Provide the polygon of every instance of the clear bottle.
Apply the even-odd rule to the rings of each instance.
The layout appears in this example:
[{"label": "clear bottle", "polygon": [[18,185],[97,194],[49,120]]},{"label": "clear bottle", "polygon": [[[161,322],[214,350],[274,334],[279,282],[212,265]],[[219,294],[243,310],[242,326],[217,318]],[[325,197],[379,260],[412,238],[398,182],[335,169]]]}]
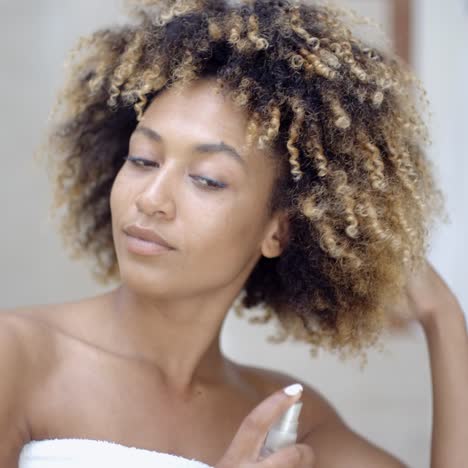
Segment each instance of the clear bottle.
[{"label": "clear bottle", "polygon": [[295,444],[297,440],[298,419],[303,403],[301,402],[297,402],[288,409],[273,425],[266,436],[264,444],[260,452],[260,459],[264,458],[284,447]]}]

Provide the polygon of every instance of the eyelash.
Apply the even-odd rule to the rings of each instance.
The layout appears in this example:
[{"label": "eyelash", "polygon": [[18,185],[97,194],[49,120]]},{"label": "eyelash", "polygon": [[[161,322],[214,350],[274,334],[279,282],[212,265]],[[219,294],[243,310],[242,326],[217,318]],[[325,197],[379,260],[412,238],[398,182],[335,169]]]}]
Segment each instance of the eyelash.
[{"label": "eyelash", "polygon": [[[151,167],[155,167],[156,163],[152,161],[142,158],[130,156],[127,156],[123,159],[130,162],[136,167],[141,168]],[[206,185],[201,184],[205,189],[212,190],[222,189],[226,187],[226,185],[220,182],[210,179],[202,177],[196,176],[195,178],[198,180],[202,180],[206,182]]]}]

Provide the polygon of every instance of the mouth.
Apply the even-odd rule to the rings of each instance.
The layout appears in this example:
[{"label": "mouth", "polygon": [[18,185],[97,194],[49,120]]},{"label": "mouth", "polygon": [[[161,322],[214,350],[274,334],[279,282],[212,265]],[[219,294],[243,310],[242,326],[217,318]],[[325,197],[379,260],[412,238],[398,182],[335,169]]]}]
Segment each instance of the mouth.
[{"label": "mouth", "polygon": [[154,243],[165,247],[169,249],[174,249],[174,247],[160,235],[155,231],[149,228],[133,224],[124,228],[124,232],[128,235],[135,238],[148,242]]},{"label": "mouth", "polygon": [[128,251],[135,254],[145,256],[155,256],[172,251],[173,249],[150,240],[143,239],[134,236],[124,232],[126,239],[126,246]]}]

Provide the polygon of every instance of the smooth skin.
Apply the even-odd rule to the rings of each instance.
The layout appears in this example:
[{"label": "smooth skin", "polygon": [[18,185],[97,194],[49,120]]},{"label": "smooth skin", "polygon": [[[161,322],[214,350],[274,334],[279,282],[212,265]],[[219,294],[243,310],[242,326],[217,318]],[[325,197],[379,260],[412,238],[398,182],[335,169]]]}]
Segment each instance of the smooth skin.
[{"label": "smooth skin", "polygon": [[[402,462],[353,432],[322,395],[302,381],[280,372],[237,364],[221,354],[219,339],[224,318],[260,256],[278,257],[288,241],[288,220],[281,211],[269,217],[265,208],[277,169],[263,151],[243,152],[247,119],[229,100],[214,92],[213,81],[204,78],[180,93],[169,89],[154,99],[129,141],[129,155],[140,160],[126,161],[115,181],[111,196],[112,225],[121,278],[120,286],[106,294],[72,303],[14,309],[0,313],[0,467],[16,468],[20,450],[27,441],[57,438],[82,438],[102,440],[194,458],[218,468],[274,468],[285,466],[283,457],[294,454],[288,466],[300,468],[368,467],[393,468],[404,467]],[[282,388],[298,381],[304,387],[297,445],[259,461],[251,439],[263,440],[270,424],[295,400],[279,393]],[[153,257],[138,255],[128,250],[125,227],[134,223],[156,230],[175,249]],[[235,149],[243,161],[227,153],[195,150],[198,145],[222,143]],[[439,363],[438,380],[445,371]],[[214,181],[223,188],[208,188]],[[461,349],[460,360],[468,360]]]}]

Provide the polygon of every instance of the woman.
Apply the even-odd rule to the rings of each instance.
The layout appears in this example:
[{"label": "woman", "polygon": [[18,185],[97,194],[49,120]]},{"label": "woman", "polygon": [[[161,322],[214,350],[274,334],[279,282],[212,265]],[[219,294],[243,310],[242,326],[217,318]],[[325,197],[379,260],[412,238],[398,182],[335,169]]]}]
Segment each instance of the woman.
[{"label": "woman", "polygon": [[[406,297],[406,313],[422,324],[429,343],[434,389],[433,468],[461,466],[466,456],[467,421],[468,347],[463,312],[451,291],[424,259],[428,229],[440,202],[424,152],[425,128],[411,100],[415,78],[396,57],[372,49],[352,35],[337,10],[301,3],[256,0],[235,6],[219,0],[145,1],[132,6],[136,22],[97,31],[76,49],[69,80],[58,101],[57,118],[48,147],[56,173],[56,207],[67,206],[62,229],[75,254],[87,252],[96,264],[95,276],[102,280],[117,278],[121,284],[111,292],[79,302],[6,311],[1,315],[0,466],[47,467],[48,460],[65,468],[81,466],[213,466],[218,468],[335,467],[403,467],[403,462],[351,431],[323,395],[286,374],[238,365],[221,354],[218,339],[225,315],[242,293],[242,307],[264,306],[266,322],[274,315],[281,325],[280,342],[288,336],[353,357],[375,343],[392,307]],[[264,458],[258,455],[270,425],[300,397],[303,403],[297,443]]]}]

